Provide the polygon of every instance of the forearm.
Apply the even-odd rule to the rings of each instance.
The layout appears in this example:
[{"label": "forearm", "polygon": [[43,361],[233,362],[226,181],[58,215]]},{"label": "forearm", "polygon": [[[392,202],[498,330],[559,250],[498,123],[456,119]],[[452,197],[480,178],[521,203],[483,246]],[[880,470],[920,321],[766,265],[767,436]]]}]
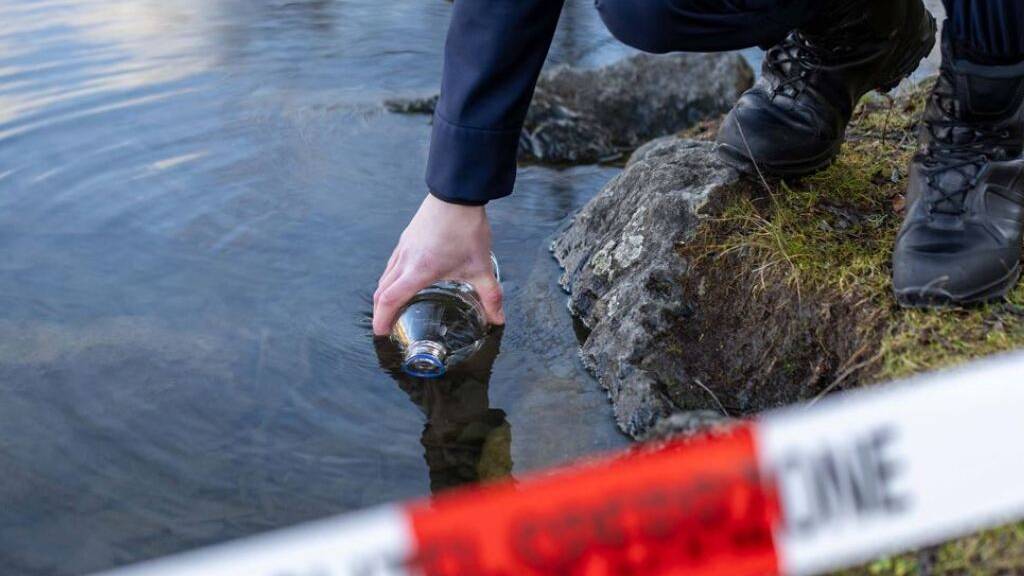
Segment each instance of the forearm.
[{"label": "forearm", "polygon": [[456,0],[446,45],[441,94],[435,113],[426,183],[434,195],[447,201],[478,204],[510,194],[515,180],[515,161],[521,129],[535,86],[553,37],[564,0]]}]

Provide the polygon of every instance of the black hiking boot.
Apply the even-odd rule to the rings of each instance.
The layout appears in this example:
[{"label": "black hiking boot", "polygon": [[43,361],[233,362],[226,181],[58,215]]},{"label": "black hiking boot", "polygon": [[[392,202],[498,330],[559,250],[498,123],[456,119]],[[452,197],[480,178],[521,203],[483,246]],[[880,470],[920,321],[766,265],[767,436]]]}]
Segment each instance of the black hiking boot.
[{"label": "black hiking boot", "polygon": [[907,306],[935,306],[981,302],[1005,297],[1019,278],[1024,211],[1024,159],[1020,159],[1024,137],[1024,63],[1011,66],[982,66],[958,59],[946,37],[940,76],[929,98],[920,129],[920,147],[911,164],[904,221],[893,253],[893,284],[898,303]]},{"label": "black hiking boot", "polygon": [[854,107],[862,96],[873,89],[888,91],[916,69],[921,59],[929,53],[935,42],[935,22],[920,0],[828,0],[828,4],[812,23],[793,32],[765,54],[761,76],[752,88],[744,93],[722,123],[717,139],[719,155],[728,164],[744,172],[793,177],[809,174],[828,166],[838,153]]}]

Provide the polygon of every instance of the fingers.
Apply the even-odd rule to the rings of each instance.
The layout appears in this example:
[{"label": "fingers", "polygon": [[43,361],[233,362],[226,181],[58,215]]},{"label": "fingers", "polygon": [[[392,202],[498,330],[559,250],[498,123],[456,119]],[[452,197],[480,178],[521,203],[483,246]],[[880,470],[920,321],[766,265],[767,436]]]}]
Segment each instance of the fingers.
[{"label": "fingers", "polygon": [[[382,336],[389,334],[400,310],[416,293],[431,282],[430,278],[414,271],[409,271],[404,273],[389,283],[382,282],[374,296],[373,330],[375,335]],[[479,296],[489,323],[493,325],[504,325],[505,321],[503,309],[503,294],[501,286],[490,273],[470,281],[476,289]]]},{"label": "fingers", "polygon": [[390,265],[388,269],[382,275],[378,283],[378,286],[374,294],[374,304],[376,307],[381,294],[402,275],[403,266],[401,264],[401,258],[397,257],[393,259],[395,264]]},{"label": "fingers", "polygon": [[492,274],[491,273],[471,281],[479,296],[484,307],[488,322],[493,325],[504,325],[505,321],[503,310],[503,295],[502,288]]},{"label": "fingers", "polygon": [[378,281],[378,285],[374,295],[373,301],[375,306],[381,292],[399,277],[403,268],[402,264],[405,258],[403,257],[404,253],[400,244],[394,248],[384,271]]},{"label": "fingers", "polygon": [[379,288],[375,298],[373,321],[373,331],[376,336],[383,336],[389,334],[400,309],[421,289],[430,282],[420,274],[413,272],[403,274],[398,278],[385,287]]},{"label": "fingers", "polygon": [[383,274],[382,273],[382,278],[394,269],[399,260],[401,251],[397,245],[391,255],[388,262],[385,270]]}]

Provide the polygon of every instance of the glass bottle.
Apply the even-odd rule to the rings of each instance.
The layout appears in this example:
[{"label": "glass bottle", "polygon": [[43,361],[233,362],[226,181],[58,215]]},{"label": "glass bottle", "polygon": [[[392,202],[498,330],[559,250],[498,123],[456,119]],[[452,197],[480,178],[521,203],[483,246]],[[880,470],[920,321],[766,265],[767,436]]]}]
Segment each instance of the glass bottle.
[{"label": "glass bottle", "polygon": [[[448,369],[469,357],[478,349],[489,327],[483,305],[474,287],[469,282],[446,280],[431,285],[417,293],[404,308],[392,330],[391,337],[401,348],[403,355],[403,370],[412,377],[437,378],[444,375]],[[495,277],[500,281],[499,267],[492,252],[491,257]]]}]

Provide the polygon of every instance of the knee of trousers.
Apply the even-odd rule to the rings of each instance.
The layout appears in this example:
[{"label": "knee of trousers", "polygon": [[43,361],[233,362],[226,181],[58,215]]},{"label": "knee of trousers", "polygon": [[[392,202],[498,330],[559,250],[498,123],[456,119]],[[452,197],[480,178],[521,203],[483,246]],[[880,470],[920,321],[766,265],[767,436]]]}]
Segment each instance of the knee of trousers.
[{"label": "knee of trousers", "polygon": [[631,47],[647,52],[656,53],[665,53],[673,51],[686,50],[681,45],[686,32],[673,30],[671,14],[670,0],[595,0],[595,5],[607,28],[616,39]]}]

